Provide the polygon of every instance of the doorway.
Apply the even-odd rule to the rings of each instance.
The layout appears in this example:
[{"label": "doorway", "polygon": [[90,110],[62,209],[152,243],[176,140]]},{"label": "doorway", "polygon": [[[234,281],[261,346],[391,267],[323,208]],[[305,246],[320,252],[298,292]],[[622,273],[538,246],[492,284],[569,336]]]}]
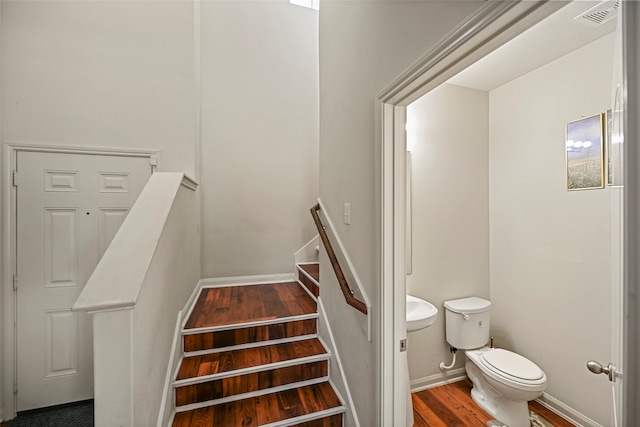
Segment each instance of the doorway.
[{"label": "doorway", "polygon": [[43,149],[13,147],[9,156],[12,160],[13,226],[15,233],[13,248],[14,284],[11,296],[12,304],[15,329],[11,347],[15,349],[13,361],[14,405],[17,411],[22,411],[84,400],[93,398],[93,364],[91,319],[85,314],[71,311],[71,307],[153,171],[156,154]]},{"label": "doorway", "polygon": [[[430,90],[438,86],[443,81],[435,81],[434,73],[429,71],[430,67],[424,67],[422,71],[427,75],[424,79],[422,89],[416,89],[420,85],[412,83],[413,89],[405,90],[408,84],[396,84],[395,89],[391,88],[381,96],[383,113],[383,164],[393,164],[393,169],[388,172],[383,179],[383,187],[396,189],[391,196],[383,197],[383,213],[389,213],[388,217],[383,219],[383,230],[384,236],[383,241],[394,241],[393,257],[387,259],[382,253],[383,261],[383,268],[384,288],[385,295],[394,295],[394,304],[389,303],[387,307],[395,309],[395,323],[402,322],[404,312],[399,305],[404,301],[406,289],[405,280],[403,276],[405,260],[404,255],[404,210],[405,206],[403,186],[404,176],[404,142],[406,137],[404,129],[406,106]],[[403,338],[396,327],[396,340]],[[394,408],[403,408],[396,399]],[[396,388],[396,394],[401,394],[402,386]],[[402,376],[397,372],[394,377],[396,380]],[[611,296],[609,290],[606,300],[610,300]],[[583,365],[578,368],[586,371],[586,367]],[[452,71],[447,77],[451,77],[456,73]],[[602,378],[593,377],[594,382]],[[434,66],[430,68],[442,68],[442,66]],[[611,206],[611,197],[609,197],[609,206]],[[559,152],[562,156],[562,145]],[[413,75],[419,74],[417,69]],[[385,309],[383,305],[383,318]]]}]

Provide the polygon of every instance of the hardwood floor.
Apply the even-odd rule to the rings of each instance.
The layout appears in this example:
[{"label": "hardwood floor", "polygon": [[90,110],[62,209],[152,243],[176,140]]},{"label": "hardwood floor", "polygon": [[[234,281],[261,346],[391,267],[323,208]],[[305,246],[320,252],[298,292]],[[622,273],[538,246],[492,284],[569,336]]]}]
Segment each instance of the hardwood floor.
[{"label": "hardwood floor", "polygon": [[[303,415],[308,411],[325,411],[340,407],[341,404],[329,383],[324,383],[296,388],[279,393],[274,393],[245,399],[178,413],[173,421],[173,427],[204,426],[234,426],[253,427],[277,422]],[[335,421],[317,420],[319,424],[309,424],[309,426],[340,426],[342,421],[332,417]]]},{"label": "hardwood floor", "polygon": [[[486,427],[488,421],[494,419],[476,404],[471,397],[470,392],[473,385],[469,379],[417,392],[412,394],[415,422],[413,427]],[[575,427],[573,424],[534,401],[529,403],[529,408],[538,414],[547,422],[554,427]]]},{"label": "hardwood floor", "polygon": [[176,379],[182,380],[199,376],[212,375],[242,369],[300,358],[324,354],[326,350],[317,338],[307,340],[288,342],[240,350],[225,351],[189,357],[184,358]]},{"label": "hardwood floor", "polygon": [[192,352],[237,345],[304,336],[311,335],[316,333],[316,319],[305,319],[270,325],[262,325],[219,331],[185,335],[184,338],[184,350],[187,352]]},{"label": "hardwood floor", "polygon": [[307,264],[301,264],[300,267],[314,279],[319,282],[319,263],[311,263]]},{"label": "hardwood floor", "polygon": [[282,317],[308,314],[316,312],[316,303],[300,286],[296,281],[287,283],[267,284],[203,289],[184,329],[201,328],[277,319]]},{"label": "hardwood floor", "polygon": [[319,296],[320,290],[318,285],[319,283],[319,263],[311,263],[309,264],[298,264],[298,279],[316,298]]},{"label": "hardwood floor", "polygon": [[255,427],[278,423],[292,427],[341,427],[345,407],[329,382],[329,364],[331,356],[317,336],[317,322],[318,316],[316,300],[298,282],[203,288],[183,329],[183,357],[176,377],[173,383],[176,414],[172,423],[173,427],[202,426]]},{"label": "hardwood floor", "polygon": [[[318,338],[299,341],[288,342],[239,350],[225,351],[184,358],[177,376],[175,394],[177,407],[193,403],[209,401],[250,392],[324,377],[328,375],[329,356]],[[263,366],[259,372],[250,372],[232,376],[224,375],[235,371],[250,369]],[[190,380],[209,377],[189,385]],[[304,358],[313,360],[297,362]],[[282,362],[291,362],[283,367]]]}]

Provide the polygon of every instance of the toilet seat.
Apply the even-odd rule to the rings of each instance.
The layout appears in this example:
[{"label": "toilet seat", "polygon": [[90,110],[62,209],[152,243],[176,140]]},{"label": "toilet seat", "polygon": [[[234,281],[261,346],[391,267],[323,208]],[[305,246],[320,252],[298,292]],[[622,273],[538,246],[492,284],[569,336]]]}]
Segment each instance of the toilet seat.
[{"label": "toilet seat", "polygon": [[522,388],[537,387],[546,384],[546,376],[542,370],[532,362],[519,354],[502,349],[488,349],[485,351],[478,352],[477,360],[484,369],[486,373],[497,379],[502,377],[502,381],[515,387]]},{"label": "toilet seat", "polygon": [[501,349],[492,349],[481,354],[481,358],[489,367],[512,378],[518,379],[526,382],[540,380],[543,376],[542,370],[536,365],[525,357],[507,350]]}]

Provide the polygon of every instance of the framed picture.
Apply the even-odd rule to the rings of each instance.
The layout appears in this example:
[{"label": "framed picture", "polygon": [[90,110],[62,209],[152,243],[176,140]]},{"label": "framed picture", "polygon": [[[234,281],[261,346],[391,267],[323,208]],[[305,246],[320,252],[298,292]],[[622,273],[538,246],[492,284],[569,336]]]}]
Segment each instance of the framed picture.
[{"label": "framed picture", "polygon": [[595,189],[604,187],[604,152],[603,148],[604,140],[604,114],[599,114],[567,123],[565,147],[566,152],[567,190]]}]

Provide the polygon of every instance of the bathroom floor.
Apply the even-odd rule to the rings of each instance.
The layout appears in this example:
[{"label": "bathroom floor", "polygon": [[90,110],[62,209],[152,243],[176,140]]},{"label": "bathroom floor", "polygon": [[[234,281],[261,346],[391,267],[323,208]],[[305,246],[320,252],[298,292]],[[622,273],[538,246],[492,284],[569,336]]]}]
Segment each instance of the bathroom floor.
[{"label": "bathroom floor", "polygon": [[[413,427],[429,427],[442,426],[487,427],[487,422],[493,418],[477,405],[472,399],[470,395],[472,384],[470,380],[466,379],[461,381],[417,392],[412,394],[415,422]],[[538,403],[534,401],[529,403],[529,409],[536,413],[546,424],[534,423],[531,425],[545,425],[555,427],[574,427],[576,426]]]}]

